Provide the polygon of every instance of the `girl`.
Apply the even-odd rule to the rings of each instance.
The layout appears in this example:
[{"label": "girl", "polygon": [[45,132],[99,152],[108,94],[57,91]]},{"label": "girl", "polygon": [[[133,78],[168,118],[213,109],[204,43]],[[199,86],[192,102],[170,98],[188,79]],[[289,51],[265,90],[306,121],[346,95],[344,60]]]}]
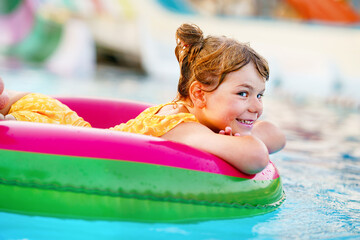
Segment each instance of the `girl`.
[{"label": "girl", "polygon": [[[269,122],[258,121],[263,109],[262,98],[265,88],[265,83],[269,77],[268,62],[248,46],[230,38],[209,36],[205,38],[200,28],[196,25],[184,24],[177,29],[176,36],[177,44],[175,51],[180,67],[180,75],[178,87],[178,94],[176,99],[172,102],[148,108],[136,118],[111,128],[111,130],[123,131],[150,135],[185,144],[213,154],[223,159],[245,173],[252,174],[259,172],[267,166],[269,159],[269,154],[278,151],[285,146],[285,138],[279,129]],[[1,113],[7,118],[21,119],[13,108],[22,98],[18,102],[19,94],[16,99],[10,101],[13,105],[8,112],[4,111]],[[67,124],[89,126],[72,111],[73,119]],[[9,99],[15,99],[11,95]]]}]

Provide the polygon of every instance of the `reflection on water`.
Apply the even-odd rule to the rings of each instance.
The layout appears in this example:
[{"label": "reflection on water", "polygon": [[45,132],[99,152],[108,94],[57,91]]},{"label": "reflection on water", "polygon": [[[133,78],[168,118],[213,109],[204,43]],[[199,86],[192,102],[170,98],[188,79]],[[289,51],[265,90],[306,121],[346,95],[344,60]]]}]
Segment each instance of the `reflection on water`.
[{"label": "reflection on water", "polygon": [[346,158],[354,158],[359,160],[360,154],[359,141],[360,143],[360,113],[355,109],[348,109],[337,106],[328,106],[324,101],[317,99],[303,101],[300,103],[290,99],[278,99],[276,102],[273,98],[265,101],[265,109],[272,114],[264,115],[270,120],[279,124],[286,133],[288,140],[286,149],[287,151],[303,155],[313,158],[329,159]]},{"label": "reflection on water", "polygon": [[[328,106],[322,101],[309,101],[300,103],[290,99],[279,99],[275,100],[271,99],[266,105],[269,114],[266,114],[266,118],[275,122],[285,131],[288,141],[285,150],[278,154],[276,163],[281,173],[288,200],[275,220],[261,226],[258,230],[271,236],[274,227],[280,231],[284,228],[292,230],[288,236],[302,238],[302,232],[314,239],[356,236],[360,238],[360,185],[360,115],[357,110],[340,108],[339,106]],[[298,226],[288,227],[294,224]]]},{"label": "reflection on water", "polygon": [[[288,141],[285,150],[271,156],[281,174],[287,196],[286,200],[279,210],[265,215],[251,218],[184,224],[148,224],[144,223],[68,220],[0,213],[0,239],[47,239],[51,236],[56,239],[102,239],[143,237],[147,239],[214,239],[234,239],[245,238],[268,239],[289,239],[360,238],[360,112],[353,108],[345,108],[328,104],[322,99],[282,97],[273,91],[264,98],[265,106],[264,118],[274,122],[285,131]],[[3,79],[8,86],[14,89],[40,92],[53,95],[81,95],[103,97],[124,98],[155,103],[159,103],[171,100],[175,95],[177,79],[155,79],[126,70],[112,69],[100,66],[93,80],[75,82],[70,79],[63,79],[38,70],[24,69],[20,71],[1,69]]]}]

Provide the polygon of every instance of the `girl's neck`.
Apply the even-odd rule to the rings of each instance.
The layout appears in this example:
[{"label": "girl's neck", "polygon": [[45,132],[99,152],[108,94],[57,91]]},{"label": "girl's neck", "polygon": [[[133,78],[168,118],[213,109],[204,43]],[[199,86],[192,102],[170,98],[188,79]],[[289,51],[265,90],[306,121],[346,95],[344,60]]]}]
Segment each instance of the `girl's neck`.
[{"label": "girl's neck", "polygon": [[185,112],[189,113],[194,114],[193,107],[192,107],[193,105],[190,100],[176,100],[178,101],[174,101],[177,106],[178,107],[183,111],[181,112]]}]

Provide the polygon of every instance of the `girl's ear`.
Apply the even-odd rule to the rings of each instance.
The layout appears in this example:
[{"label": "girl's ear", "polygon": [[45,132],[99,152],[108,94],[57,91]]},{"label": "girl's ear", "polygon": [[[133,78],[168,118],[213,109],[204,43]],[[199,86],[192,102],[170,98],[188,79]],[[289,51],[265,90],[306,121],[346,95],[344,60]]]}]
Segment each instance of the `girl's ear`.
[{"label": "girl's ear", "polygon": [[206,105],[206,100],[205,93],[203,89],[203,85],[199,82],[198,81],[194,81],[190,86],[189,91],[190,98],[192,101],[195,107],[202,108],[204,108]]}]

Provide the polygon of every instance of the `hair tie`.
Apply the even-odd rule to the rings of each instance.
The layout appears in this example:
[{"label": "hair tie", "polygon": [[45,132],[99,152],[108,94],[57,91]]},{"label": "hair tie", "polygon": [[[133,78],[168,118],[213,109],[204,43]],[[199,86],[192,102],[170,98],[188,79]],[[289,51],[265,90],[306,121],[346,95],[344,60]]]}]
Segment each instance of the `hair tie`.
[{"label": "hair tie", "polygon": [[192,45],[188,44],[184,44],[183,46],[182,44],[182,49],[184,49],[184,50]]}]

